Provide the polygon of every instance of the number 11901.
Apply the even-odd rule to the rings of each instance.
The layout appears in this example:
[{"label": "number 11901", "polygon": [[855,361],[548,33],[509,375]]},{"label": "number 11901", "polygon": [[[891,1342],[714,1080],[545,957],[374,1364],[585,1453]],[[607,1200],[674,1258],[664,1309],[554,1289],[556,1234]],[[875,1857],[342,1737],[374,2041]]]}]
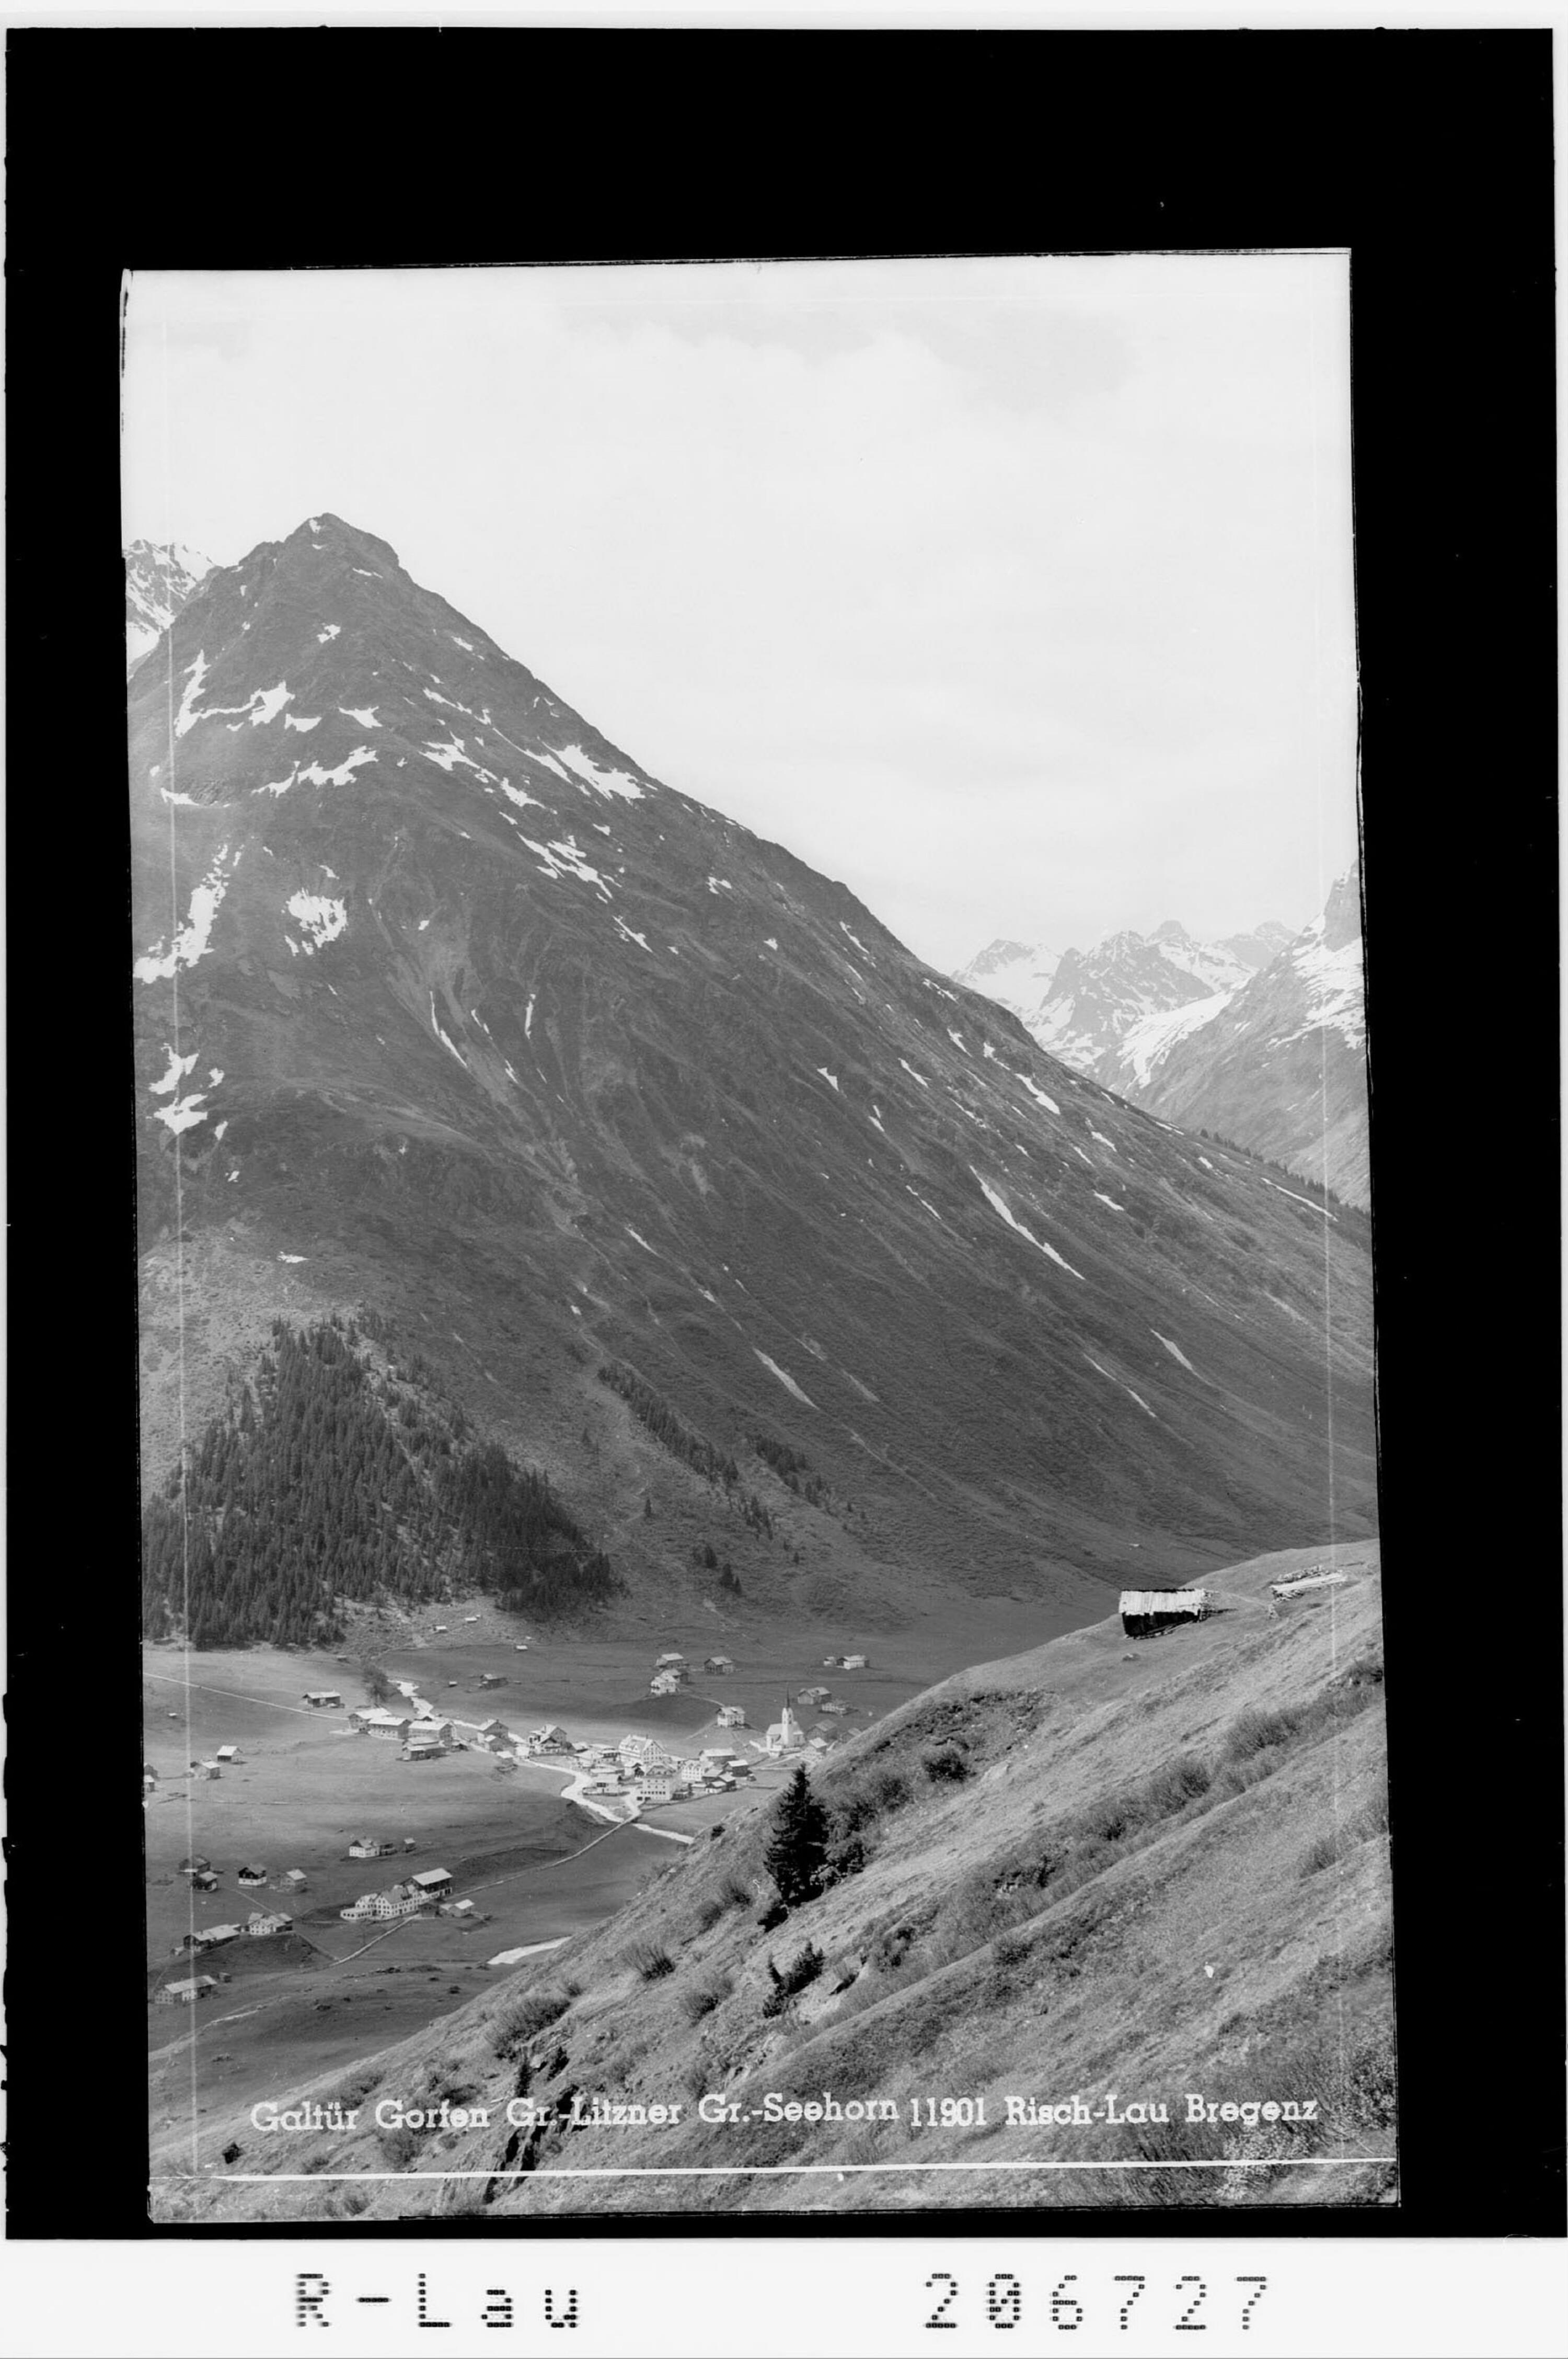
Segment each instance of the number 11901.
[{"label": "number 11901", "polygon": [[[1137,2308],[1147,2293],[1150,2302],[1144,2317],[1158,2317],[1165,2288],[1139,2273],[1119,2274],[1109,2281],[1105,2306],[1116,2309],[1119,2329],[1131,2331]],[[1012,2272],[992,2275],[985,2287],[985,2322],[999,2332],[1017,2329],[1024,2321],[1025,2298],[1023,2281]],[[1189,2273],[1174,2280],[1173,2313],[1162,2321],[1171,2331],[1202,2332],[1209,2326],[1210,2288],[1205,2278]],[[1056,2331],[1069,2333],[1086,2326],[1092,2297],[1076,2272],[1068,2272],[1052,2289],[1046,2306],[1046,2322]],[[950,2273],[938,2270],[925,2281],[935,2305],[924,2322],[929,2331],[957,2331],[964,2319],[959,2280]],[[1268,2279],[1260,2274],[1235,2277],[1240,2329],[1249,2331]],[[1213,2322],[1223,2326],[1237,2318],[1237,2305],[1216,2298]]]}]

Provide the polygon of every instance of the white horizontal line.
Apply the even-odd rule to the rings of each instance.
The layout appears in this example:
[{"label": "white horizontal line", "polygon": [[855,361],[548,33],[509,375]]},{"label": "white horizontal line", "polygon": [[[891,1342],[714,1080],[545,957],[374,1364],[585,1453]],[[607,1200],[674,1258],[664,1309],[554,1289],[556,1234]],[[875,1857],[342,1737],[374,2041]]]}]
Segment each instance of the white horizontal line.
[{"label": "white horizontal line", "polygon": [[[983,2162],[685,2167],[625,2167],[446,2171],[326,2171],[290,2173],[218,2173],[213,2183],[274,2183],[322,2180],[416,2180],[532,2179],[588,2179],[660,2176],[703,2177],[743,2175],[820,2175],[839,2177],[867,2172],[973,2172],[1037,2170],[1226,2170],[1237,2169],[1326,2169],[1368,2164],[1395,2164],[1395,2156],[1356,2155],[1335,2158],[1240,2158],[1227,2161],[1184,2160],[1021,2161]],[[157,2175],[169,2183],[184,2183],[196,2173]]]}]

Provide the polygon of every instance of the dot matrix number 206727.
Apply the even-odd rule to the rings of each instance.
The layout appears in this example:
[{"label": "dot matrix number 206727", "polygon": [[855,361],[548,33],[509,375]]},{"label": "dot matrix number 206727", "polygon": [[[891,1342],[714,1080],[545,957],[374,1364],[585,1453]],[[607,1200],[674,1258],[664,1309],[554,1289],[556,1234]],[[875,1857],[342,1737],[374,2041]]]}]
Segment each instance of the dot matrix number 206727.
[{"label": "dot matrix number 206727", "polygon": [[[1108,2280],[1098,2303],[1077,2272],[1068,2272],[1054,2285],[1044,2306],[1044,2321],[1055,2331],[1072,2333],[1089,2323],[1090,2307],[1116,2312],[1120,2330],[1132,2332],[1147,2297],[1143,2318],[1158,2317],[1162,2307],[1173,2312],[1160,2321],[1171,2331],[1199,2332],[1212,2323],[1249,2330],[1269,2279],[1263,2275],[1237,2276],[1234,2302],[1223,2299],[1232,2288],[1217,2280],[1211,2299],[1211,2283],[1193,2272],[1175,2277],[1169,2290],[1145,2274],[1121,2273]],[[1003,2271],[990,2277],[985,2284],[985,2322],[999,2332],[1012,2331],[1025,2323],[1026,2301],[1024,2284],[1016,2274]],[[929,2331],[955,2331],[973,2319],[972,2306],[964,2301],[958,2278],[947,2271],[936,2271],[925,2281],[935,2305],[924,2322]],[[1036,2320],[1042,2315],[1037,2299],[1030,2300]]]}]

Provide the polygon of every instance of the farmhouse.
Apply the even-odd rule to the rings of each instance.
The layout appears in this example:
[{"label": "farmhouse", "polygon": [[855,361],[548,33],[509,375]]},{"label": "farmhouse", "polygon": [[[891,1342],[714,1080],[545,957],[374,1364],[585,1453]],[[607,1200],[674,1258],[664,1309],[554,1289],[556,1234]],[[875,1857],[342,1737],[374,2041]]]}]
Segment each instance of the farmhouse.
[{"label": "farmhouse", "polygon": [[718,1715],[718,1723],[720,1727],[745,1727],[747,1723],[745,1711],[738,1705],[725,1705],[720,1707]]},{"label": "farmhouse", "polygon": [[671,1667],[685,1667],[686,1659],[678,1651],[669,1651],[656,1657],[655,1669],[662,1669]]},{"label": "farmhouse", "polygon": [[238,1748],[232,1745],[217,1747],[215,1757],[220,1766],[226,1766],[237,1762],[240,1758]]},{"label": "farmhouse", "polygon": [[510,1745],[512,1741],[512,1734],[507,1725],[498,1717],[492,1717],[479,1726],[478,1734],[480,1742],[487,1745]]},{"label": "farmhouse", "polygon": [[217,1890],[219,1884],[219,1879],[216,1874],[208,1869],[192,1871],[189,1879],[192,1889],[206,1892]]},{"label": "farmhouse", "polygon": [[204,1949],[219,1945],[240,1937],[242,1930],[238,1924],[229,1923],[199,1930],[194,1936],[195,1946]]},{"label": "farmhouse", "polygon": [[1121,1592],[1119,1607],[1125,1635],[1135,1638],[1158,1634],[1208,1618],[1211,1611],[1210,1593],[1204,1589],[1171,1588]]},{"label": "farmhouse", "polygon": [[566,1730],[557,1724],[550,1724],[535,1732],[531,1741],[535,1750],[543,1754],[569,1754],[573,1749],[571,1741]]},{"label": "farmhouse", "polygon": [[826,1686],[816,1686],[800,1690],[798,1700],[804,1703],[815,1706],[826,1701],[831,1690]]},{"label": "farmhouse", "polygon": [[238,1869],[237,1883],[242,1886],[265,1886],[268,1878],[267,1867],[260,1864],[248,1864]]},{"label": "farmhouse", "polygon": [[286,1885],[292,1889],[297,1891],[304,1888],[308,1880],[304,1871],[296,1868],[287,1872],[285,1878]]},{"label": "farmhouse", "polygon": [[217,1978],[211,1975],[202,1974],[168,1983],[160,1986],[157,1994],[157,2004],[191,2005],[218,1986]]},{"label": "farmhouse", "polygon": [[189,1855],[180,1861],[178,1873],[189,1875],[209,1870],[211,1864],[207,1856],[200,1854]]},{"label": "farmhouse", "polygon": [[243,1930],[247,1936],[265,1937],[292,1930],[292,1919],[287,1913],[279,1911],[271,1913],[253,1912]]},{"label": "farmhouse", "polygon": [[732,1658],[721,1654],[716,1654],[705,1658],[704,1670],[709,1673],[727,1674],[734,1671],[734,1664]]},{"label": "farmhouse", "polygon": [[384,1920],[416,1914],[422,1905],[418,1896],[409,1897],[406,1886],[397,1886],[386,1894],[371,1893],[361,1896],[351,1907],[340,1909],[338,1917],[344,1921],[354,1922],[367,1919]]},{"label": "farmhouse", "polygon": [[384,1842],[361,1835],[349,1846],[348,1856],[351,1859],[373,1858],[396,1854],[400,1847],[395,1842]]},{"label": "farmhouse", "polygon": [[349,1716],[351,1726],[360,1733],[401,1743],[406,1741],[410,1722],[406,1716],[400,1716],[383,1707],[357,1707]]},{"label": "farmhouse", "polygon": [[684,1673],[671,1669],[656,1671],[650,1682],[649,1692],[654,1695],[663,1696],[678,1692],[685,1677]]},{"label": "farmhouse", "polygon": [[624,1773],[636,1775],[644,1770],[658,1773],[670,1771],[675,1766],[673,1756],[654,1740],[644,1736],[630,1734],[622,1740],[618,1750]]},{"label": "farmhouse", "polygon": [[842,1668],[848,1670],[869,1669],[869,1657],[864,1654],[846,1654],[842,1659]]},{"label": "farmhouse", "polygon": [[416,1894],[422,1900],[438,1900],[449,1897],[452,1885],[450,1873],[439,1868],[421,1872],[409,1879]]},{"label": "farmhouse", "polygon": [[342,1697],[339,1691],[323,1690],[319,1691],[303,1691],[303,1701],[314,1710],[342,1710]]},{"label": "farmhouse", "polygon": [[481,1676],[479,1683],[481,1689],[491,1689],[510,1684],[508,1675],[493,1673],[485,1673]]},{"label": "farmhouse", "polygon": [[202,1760],[189,1763],[189,1775],[198,1781],[219,1779],[221,1773],[219,1766],[215,1761]]}]

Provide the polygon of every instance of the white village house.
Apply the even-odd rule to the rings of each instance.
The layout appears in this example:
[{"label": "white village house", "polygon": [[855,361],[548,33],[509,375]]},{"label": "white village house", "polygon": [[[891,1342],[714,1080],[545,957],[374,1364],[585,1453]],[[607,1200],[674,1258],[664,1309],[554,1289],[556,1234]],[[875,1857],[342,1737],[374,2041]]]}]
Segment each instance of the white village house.
[{"label": "white village house", "polygon": [[358,1707],[349,1714],[350,1726],[357,1733],[401,1743],[406,1742],[411,1723],[407,1715],[399,1715],[381,1706]]},{"label": "white village house", "polygon": [[157,1994],[157,2003],[191,2005],[218,1986],[217,1978],[207,1973],[167,1983],[161,1985]]}]

